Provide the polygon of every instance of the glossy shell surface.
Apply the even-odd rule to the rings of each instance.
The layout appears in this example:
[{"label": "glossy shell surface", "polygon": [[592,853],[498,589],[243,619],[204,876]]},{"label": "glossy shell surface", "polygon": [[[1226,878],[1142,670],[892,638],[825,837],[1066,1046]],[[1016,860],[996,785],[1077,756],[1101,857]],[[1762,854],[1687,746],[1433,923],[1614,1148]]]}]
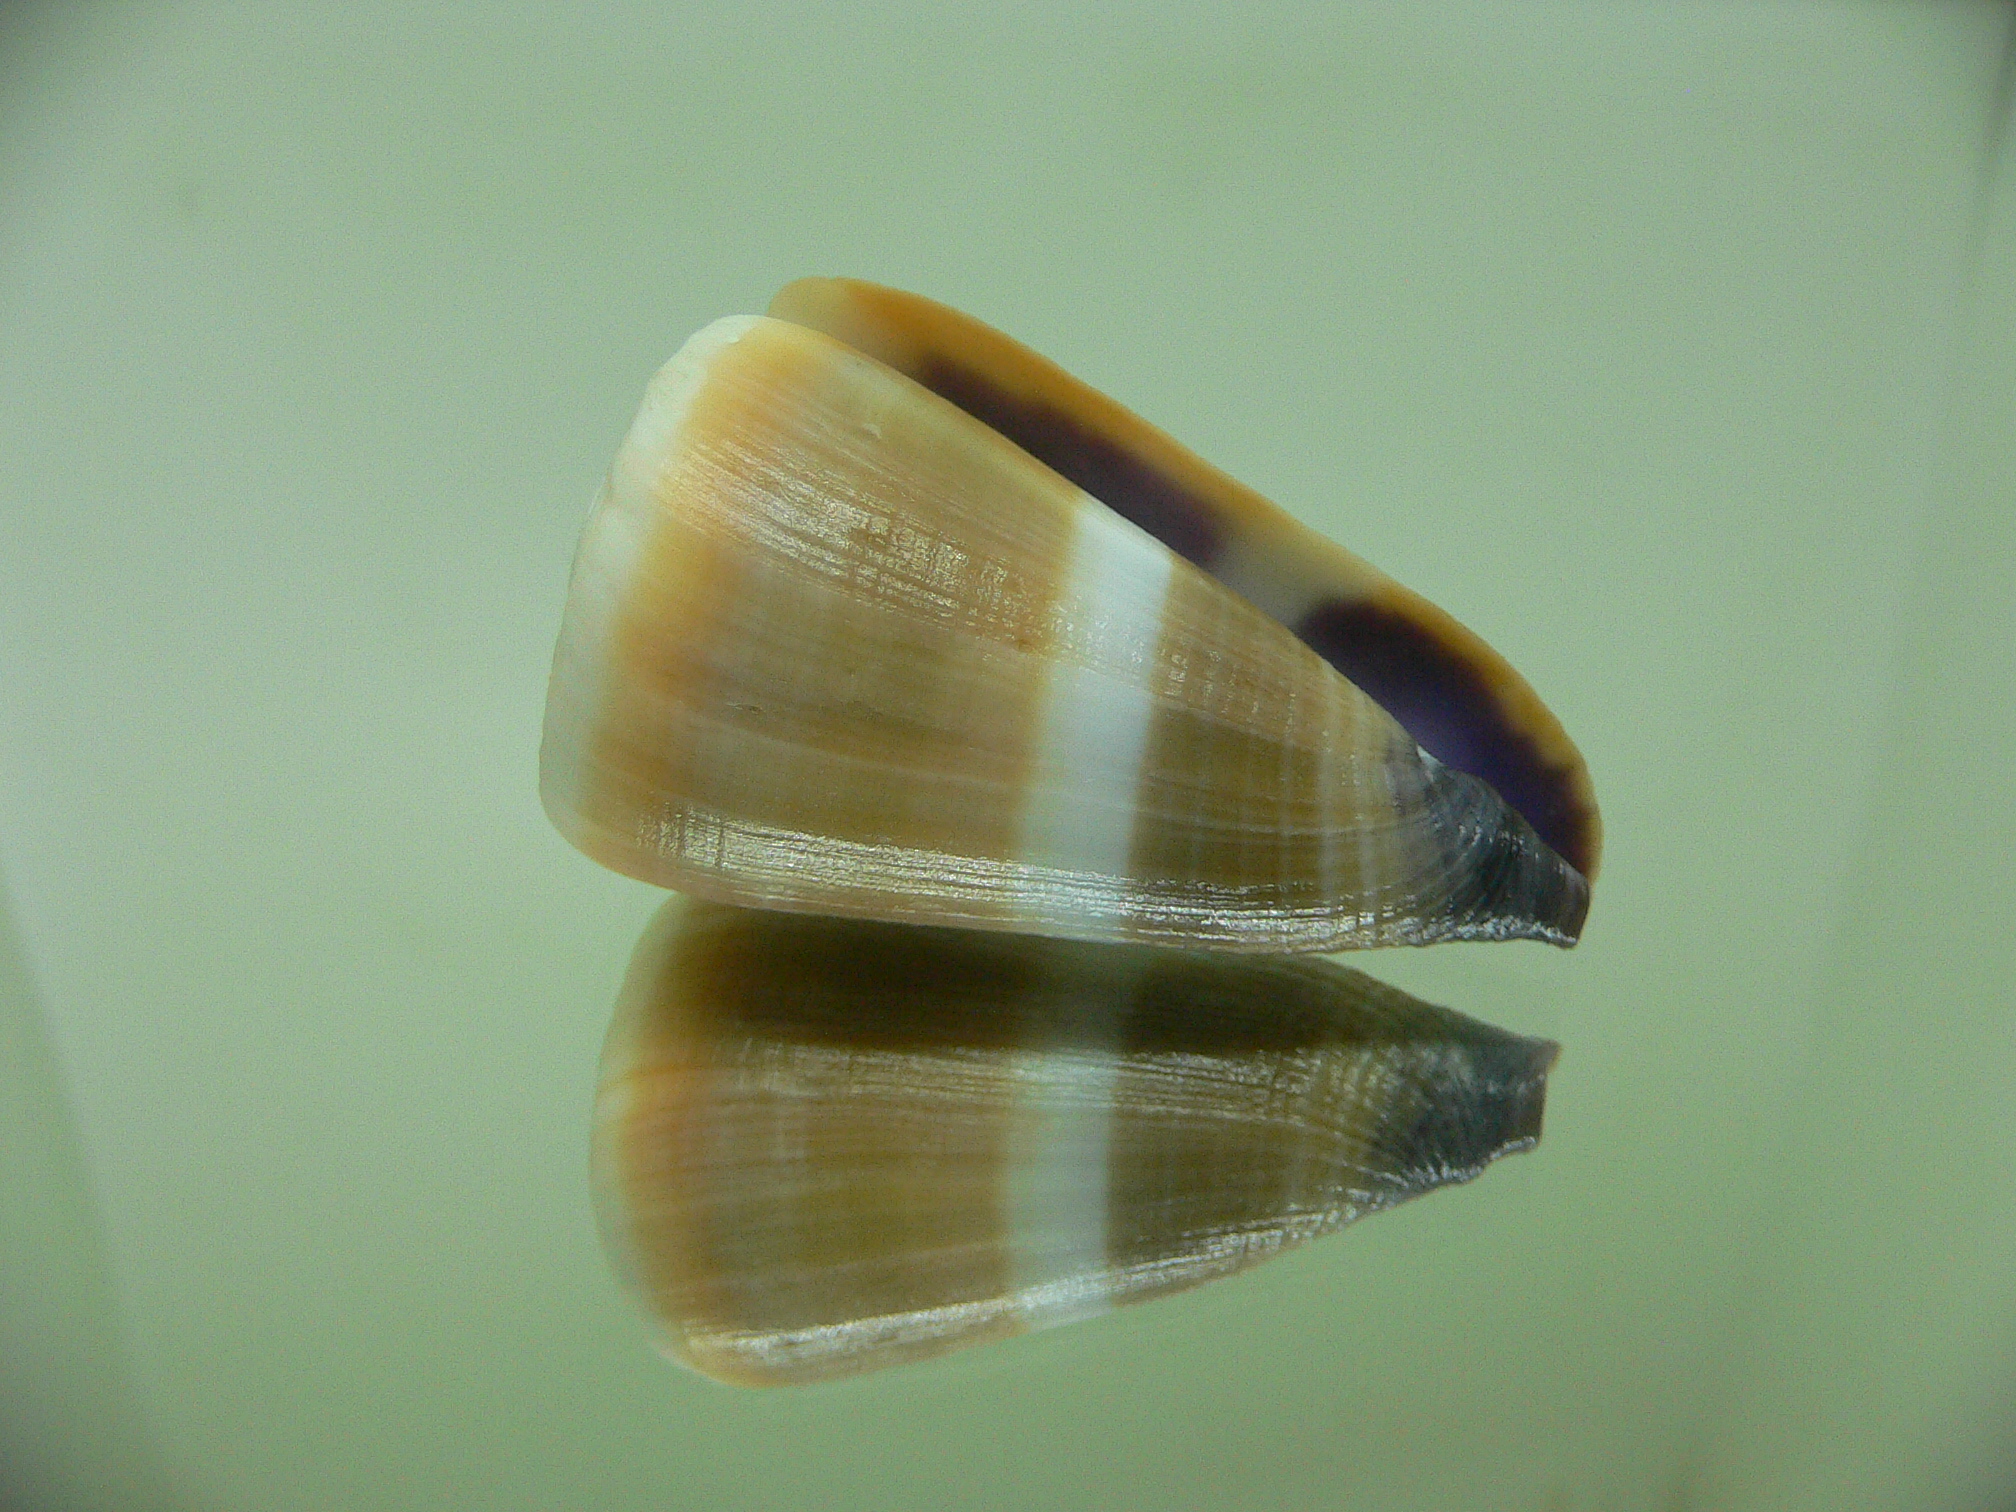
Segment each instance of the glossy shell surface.
[{"label": "glossy shell surface", "polygon": [[[558,828],[590,855],[624,873],[721,901],[872,918],[1251,951],[1308,951],[1456,939],[1534,938],[1572,944],[1588,907],[1588,879],[1486,782],[1425,752],[1413,733],[1282,624],[1168,544],[969,411],[874,355],[806,323],[732,316],[700,332],[654,380],[591,519],[578,556],[549,697],[541,790]],[[1497,716],[1574,773],[1580,760],[1508,667],[1457,634],[1455,657],[1498,688]],[[1292,561],[1320,537],[1261,539],[1287,519],[1260,500],[1242,559]],[[1310,571],[1340,572],[1334,547]],[[797,284],[779,303],[815,304]]]},{"label": "glossy shell surface", "polygon": [[1492,1029],[1327,962],[1116,946],[754,911],[675,899],[638,946],[605,1054],[593,1165],[607,1247],[677,1360],[736,1384],[791,1384],[854,1374],[1097,1314],[1225,1275],[1437,1186],[1471,1179],[1493,1159],[1537,1140],[1554,1046]]}]

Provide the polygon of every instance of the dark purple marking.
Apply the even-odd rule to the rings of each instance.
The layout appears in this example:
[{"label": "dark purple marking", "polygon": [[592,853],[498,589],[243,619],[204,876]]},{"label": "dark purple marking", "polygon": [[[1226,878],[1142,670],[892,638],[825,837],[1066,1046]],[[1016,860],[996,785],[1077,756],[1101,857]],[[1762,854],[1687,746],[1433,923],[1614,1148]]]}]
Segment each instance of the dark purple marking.
[{"label": "dark purple marking", "polygon": [[1529,737],[1509,727],[1499,703],[1476,669],[1413,621],[1377,606],[1359,603],[1325,603],[1292,629],[1302,640],[1393,716],[1424,749],[1448,766],[1480,778],[1529,823],[1542,840],[1586,877],[1591,863],[1590,817],[1569,786],[1568,774],[1547,765]]},{"label": "dark purple marking", "polygon": [[941,358],[929,360],[917,377],[922,384],[1006,438],[1207,573],[1223,548],[1223,532],[1209,504],[1116,443],[1081,426],[1069,414],[1043,402],[1014,398],[969,369]]}]

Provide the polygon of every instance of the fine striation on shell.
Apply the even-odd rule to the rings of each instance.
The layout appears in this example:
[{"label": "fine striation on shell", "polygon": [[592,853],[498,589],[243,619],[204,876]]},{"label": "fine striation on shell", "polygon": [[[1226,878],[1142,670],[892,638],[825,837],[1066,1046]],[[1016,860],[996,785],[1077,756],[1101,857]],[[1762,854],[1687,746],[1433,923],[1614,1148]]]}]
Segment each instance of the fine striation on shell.
[{"label": "fine striation on shell", "polygon": [[541,791],[557,827],[590,855],[623,873],[725,902],[915,922],[1256,951],[1308,951],[1456,939],[1536,938],[1572,944],[1587,910],[1588,883],[1483,781],[1427,755],[1395,719],[1277,622],[991,427],[878,360],[804,325],[736,316],[699,332],[653,381],[583,537],[551,683]]},{"label": "fine striation on shell", "polygon": [[1559,723],[1512,666],[1452,617],[1326,538],[1037,353],[971,317],[929,299],[857,280],[809,277],[790,284],[771,302],[770,315],[825,332],[910,377],[973,415],[1280,621],[1391,714],[1436,759],[1485,781],[1585,878],[1594,880],[1600,855],[1600,822],[1587,766]]},{"label": "fine striation on shell", "polygon": [[1494,1159],[1538,1140],[1553,1045],[1492,1029],[1327,962],[1104,945],[747,910],[674,899],[639,943],[605,1052],[594,1159],[599,1214],[609,1251],[677,1360],[739,1384],[789,1384],[849,1375],[1084,1317],[1222,1276],[1442,1184],[1469,1180]]}]

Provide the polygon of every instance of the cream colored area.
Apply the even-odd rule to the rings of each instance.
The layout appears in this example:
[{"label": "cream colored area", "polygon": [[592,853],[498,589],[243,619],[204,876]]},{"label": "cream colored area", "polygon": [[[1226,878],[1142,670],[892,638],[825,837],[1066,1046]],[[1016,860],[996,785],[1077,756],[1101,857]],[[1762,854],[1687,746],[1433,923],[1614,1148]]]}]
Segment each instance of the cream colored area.
[{"label": "cream colored area", "polygon": [[[845,12],[661,5],[452,13],[411,6],[0,6],[0,848],[145,1421],[198,1509],[917,1508],[1302,1512],[1750,1512],[2008,1504],[2012,1340],[2009,849],[2009,519],[2008,327],[1959,297],[2006,4],[1053,7],[961,11],[899,2]],[[1418,994],[1563,1043],[1541,1148],[1488,1176],[1184,1297],[848,1385],[751,1400],[658,1361],[597,1246],[584,1171],[597,1054],[625,957],[658,896],[584,860],[539,813],[534,756],[570,553],[644,382],[691,331],[818,271],[922,290],[1009,330],[1469,623],[1532,681],[1592,763],[1608,820],[1604,875],[1583,944],[1386,952],[1362,964]],[[2010,287],[2001,218],[1982,233],[1982,288]],[[59,1453],[93,1456],[90,1421],[60,1418]]]},{"label": "cream colored area", "polygon": [[652,378],[581,532],[552,664],[538,774],[546,812],[563,833],[577,832],[595,730],[603,715],[609,658],[623,607],[663,517],[658,483],[666,458],[679,450],[679,433],[717,354],[740,338],[755,318],[729,315],[697,332]]},{"label": "cream colored area", "polygon": [[[1154,712],[1149,689],[1174,557],[1168,550],[1088,496],[1081,499],[1055,613],[1059,639],[1027,780],[1020,859],[1033,867],[1112,878],[1129,877],[1141,762]],[[1125,896],[1114,900],[1125,915]]]},{"label": "cream colored area", "polygon": [[[626,1190],[625,1145],[647,1096],[654,1091],[649,1079],[663,1073],[664,1044],[681,1026],[679,1000],[665,1004],[669,960],[677,943],[684,908],[663,907],[649,922],[631,957],[602,1046],[589,1138],[589,1174],[594,1215],[601,1244],[616,1279],[640,1305],[649,1305],[652,1280],[645,1256],[639,1253]],[[681,1341],[667,1336],[660,1346],[676,1359]]]},{"label": "cream colored area", "polygon": [[587,519],[570,576],[567,607],[554,657],[541,756],[541,793],[548,815],[566,831],[573,832],[583,801],[582,785],[591,760],[589,746],[602,713],[608,664],[621,610],[664,514],[660,483],[666,460],[681,450],[681,435],[694,399],[721,351],[737,342],[758,317],[720,317],[690,338],[652,379]]},{"label": "cream colored area", "polygon": [[[1121,1071],[1117,1035],[1111,1049],[1035,1047],[1020,1056],[1010,1110],[1008,1168],[1004,1184],[1004,1234],[1018,1311],[1030,1329],[1083,1320],[1110,1310],[1107,1242],[1109,1170],[1114,1091]],[[1086,1007],[1103,1015],[1124,1004],[1108,998]]]}]

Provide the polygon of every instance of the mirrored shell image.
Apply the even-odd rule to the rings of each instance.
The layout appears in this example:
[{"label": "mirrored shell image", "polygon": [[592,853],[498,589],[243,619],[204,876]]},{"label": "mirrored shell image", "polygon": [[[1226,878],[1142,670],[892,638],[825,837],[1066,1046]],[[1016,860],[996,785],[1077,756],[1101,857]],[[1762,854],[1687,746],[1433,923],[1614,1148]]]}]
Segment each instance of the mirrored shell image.
[{"label": "mirrored shell image", "polygon": [[729,316],[696,334],[653,380],[589,521],[577,556],[549,694],[540,780],[548,814],[572,843],[619,872],[725,903],[1066,937],[1272,952],[1524,937],[1572,945],[1587,911],[1599,827],[1581,758],[1523,680],[1456,623],[997,332],[913,297],[830,279],[787,288],[770,316]]},{"label": "mirrored shell image", "polygon": [[1494,1159],[1538,1140],[1553,1047],[1432,1007],[1331,962],[1075,942],[752,910],[672,899],[637,947],[605,1051],[593,1149],[597,1203],[607,1248],[675,1359],[734,1384],[795,1384],[851,1375],[1102,1313],[1221,1277],[1441,1185],[1470,1180]]}]

